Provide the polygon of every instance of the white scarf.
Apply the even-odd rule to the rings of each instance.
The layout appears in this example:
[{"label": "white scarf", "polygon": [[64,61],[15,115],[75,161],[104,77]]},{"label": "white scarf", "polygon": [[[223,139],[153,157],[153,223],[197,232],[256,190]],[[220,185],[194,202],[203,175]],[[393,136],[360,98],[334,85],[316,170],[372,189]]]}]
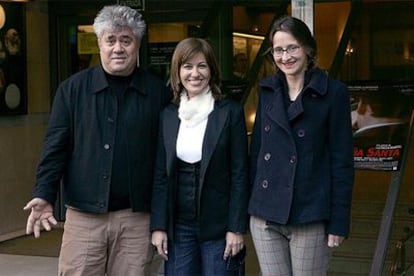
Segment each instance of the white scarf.
[{"label": "white scarf", "polygon": [[189,98],[186,91],[181,92],[180,99],[180,105],[178,111],[178,116],[183,124],[187,127],[192,127],[197,125],[201,122],[205,120],[214,108],[214,99],[211,92],[209,85],[206,89],[199,94]]}]

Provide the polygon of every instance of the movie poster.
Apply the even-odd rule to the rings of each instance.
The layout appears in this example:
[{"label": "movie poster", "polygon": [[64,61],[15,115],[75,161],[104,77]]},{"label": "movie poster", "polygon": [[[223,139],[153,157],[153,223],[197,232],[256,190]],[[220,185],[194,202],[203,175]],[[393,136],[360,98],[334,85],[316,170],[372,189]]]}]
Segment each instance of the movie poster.
[{"label": "movie poster", "polygon": [[354,147],[354,164],[356,169],[374,170],[395,171],[399,170],[404,149],[406,144],[411,114],[414,107],[413,103],[414,95],[414,83],[365,83],[356,83],[348,85],[351,96],[351,104],[352,108],[351,115],[353,127]]},{"label": "movie poster", "polygon": [[27,112],[26,69],[24,35],[23,27],[24,23],[23,12],[21,3],[8,3],[0,2],[0,88],[0,115],[19,114],[23,114]]}]

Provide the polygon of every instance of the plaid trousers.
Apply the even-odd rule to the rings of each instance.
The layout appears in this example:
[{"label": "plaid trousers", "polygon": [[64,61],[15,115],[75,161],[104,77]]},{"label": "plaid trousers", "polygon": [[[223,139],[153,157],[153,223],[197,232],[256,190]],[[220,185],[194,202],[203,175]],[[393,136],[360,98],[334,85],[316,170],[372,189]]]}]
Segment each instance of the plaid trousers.
[{"label": "plaid trousers", "polygon": [[325,232],[325,226],[323,222],[305,224],[301,225],[284,225],[269,223],[260,218],[252,216],[250,219],[250,228],[262,275],[263,276],[312,276],[310,275],[321,276],[326,275],[330,258],[332,251],[327,244],[327,235]]}]

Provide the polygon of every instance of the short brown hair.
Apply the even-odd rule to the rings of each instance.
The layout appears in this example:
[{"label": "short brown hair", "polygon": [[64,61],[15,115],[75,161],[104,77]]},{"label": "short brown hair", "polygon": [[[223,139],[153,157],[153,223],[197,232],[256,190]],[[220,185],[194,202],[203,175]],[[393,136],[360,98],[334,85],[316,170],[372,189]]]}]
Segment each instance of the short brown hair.
[{"label": "short brown hair", "polygon": [[174,97],[173,100],[174,103],[179,104],[180,98],[180,93],[184,88],[180,80],[180,69],[183,64],[196,55],[200,53],[203,54],[209,67],[211,77],[209,83],[213,96],[216,100],[221,99],[222,95],[220,87],[221,85],[221,76],[219,67],[213,49],[209,43],[205,40],[200,38],[194,38],[190,37],[183,40],[178,43],[175,49],[172,57],[170,75],[171,88],[172,88]]}]

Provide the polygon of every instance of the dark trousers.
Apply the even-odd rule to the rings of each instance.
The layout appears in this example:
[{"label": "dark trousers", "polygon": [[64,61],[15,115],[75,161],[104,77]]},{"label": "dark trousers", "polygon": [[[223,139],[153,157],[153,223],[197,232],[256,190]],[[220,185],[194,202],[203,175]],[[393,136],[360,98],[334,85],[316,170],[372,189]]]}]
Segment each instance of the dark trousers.
[{"label": "dark trousers", "polygon": [[191,164],[178,160],[178,193],[176,215],[176,220],[174,224],[174,241],[169,243],[168,256],[168,260],[165,264],[165,271],[166,275],[177,276],[194,276],[201,275],[208,276],[212,275],[223,276],[235,276],[234,271],[227,271],[226,261],[223,257],[226,244],[225,237],[219,240],[203,241],[199,241],[199,227],[197,213],[197,205],[199,177],[199,163]]}]

